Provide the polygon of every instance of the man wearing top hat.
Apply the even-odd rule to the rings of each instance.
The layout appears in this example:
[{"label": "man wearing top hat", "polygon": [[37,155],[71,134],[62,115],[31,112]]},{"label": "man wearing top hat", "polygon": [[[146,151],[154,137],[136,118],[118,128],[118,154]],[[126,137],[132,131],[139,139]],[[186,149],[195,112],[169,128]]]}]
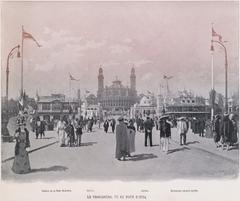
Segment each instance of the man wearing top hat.
[{"label": "man wearing top hat", "polygon": [[145,146],[147,146],[147,140],[149,137],[150,145],[151,146],[153,146],[152,141],[152,130],[154,125],[153,124],[152,119],[151,121],[150,117],[147,117],[146,121],[144,122],[145,134]]}]

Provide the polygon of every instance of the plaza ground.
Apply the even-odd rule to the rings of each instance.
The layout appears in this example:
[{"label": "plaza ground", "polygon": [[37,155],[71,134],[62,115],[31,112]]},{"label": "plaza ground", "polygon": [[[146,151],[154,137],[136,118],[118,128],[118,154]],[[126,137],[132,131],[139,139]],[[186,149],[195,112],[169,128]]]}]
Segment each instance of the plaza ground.
[{"label": "plaza ground", "polygon": [[34,133],[30,133],[31,149],[29,156],[32,170],[30,173],[22,175],[14,174],[11,170],[15,143],[2,143],[2,179],[5,180],[18,182],[45,181],[56,181],[63,180],[67,181],[80,180],[80,181],[95,180],[101,181],[106,180],[120,180],[125,181],[142,180],[144,181],[149,180],[192,179],[234,179],[238,177],[239,167],[238,158],[239,160],[239,151],[237,146],[229,151],[216,148],[212,139],[203,138],[189,132],[187,135],[187,145],[183,146],[179,146],[179,136],[175,128],[172,129],[172,138],[170,141],[170,150],[167,154],[160,151],[159,142],[159,131],[153,130],[153,147],[144,147],[144,134],[137,132],[136,137],[136,152],[132,154],[134,156],[131,160],[123,161],[119,161],[114,158],[115,154],[115,134],[110,132],[106,134],[103,130],[95,127],[92,133],[84,133],[82,137],[82,147],[59,147],[57,133],[54,131],[47,131],[45,139],[35,139]]}]

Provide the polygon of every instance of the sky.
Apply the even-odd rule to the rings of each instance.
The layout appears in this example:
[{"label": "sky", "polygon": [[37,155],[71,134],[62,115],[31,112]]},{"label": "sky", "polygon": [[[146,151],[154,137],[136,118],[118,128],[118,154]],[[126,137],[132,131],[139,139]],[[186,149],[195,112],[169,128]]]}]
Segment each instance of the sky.
[{"label": "sky", "polygon": [[[130,82],[130,72],[133,65],[135,67],[138,93],[145,93],[149,91],[159,93],[160,84],[167,85],[162,76],[174,76],[169,82],[169,87],[172,92],[185,89],[190,90],[196,94],[207,97],[211,88],[211,55],[210,51],[211,31],[211,22],[216,32],[222,35],[228,52],[228,87],[230,95],[238,90],[239,63],[238,40],[238,2],[4,2],[2,9],[2,55],[1,88],[2,96],[5,96],[6,70],[7,55],[12,48],[21,42],[22,24],[26,32],[30,33],[43,46],[39,48],[32,40],[25,39],[23,59],[24,63],[24,88],[27,94],[33,97],[38,89],[39,95],[49,95],[53,93],[63,93],[69,96],[69,73],[80,81],[72,83],[72,97],[80,87],[82,93],[86,90],[96,94],[98,70],[101,65],[104,72],[104,85],[109,85],[118,77],[126,87]],[[214,60],[214,82],[216,91],[224,94],[225,79],[224,58],[224,50],[215,43]],[[10,58],[9,97],[15,98],[19,96],[21,71],[21,59],[14,56]]]}]

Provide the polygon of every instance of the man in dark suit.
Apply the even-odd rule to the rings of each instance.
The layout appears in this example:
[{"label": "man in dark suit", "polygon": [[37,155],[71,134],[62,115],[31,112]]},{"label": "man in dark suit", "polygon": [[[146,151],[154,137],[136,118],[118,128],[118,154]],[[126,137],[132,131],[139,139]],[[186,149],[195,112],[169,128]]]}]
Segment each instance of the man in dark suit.
[{"label": "man in dark suit", "polygon": [[147,141],[148,137],[150,141],[150,146],[154,146],[152,144],[152,136],[153,122],[150,118],[151,117],[147,117],[146,121],[144,122],[145,136],[145,146],[147,146]]}]

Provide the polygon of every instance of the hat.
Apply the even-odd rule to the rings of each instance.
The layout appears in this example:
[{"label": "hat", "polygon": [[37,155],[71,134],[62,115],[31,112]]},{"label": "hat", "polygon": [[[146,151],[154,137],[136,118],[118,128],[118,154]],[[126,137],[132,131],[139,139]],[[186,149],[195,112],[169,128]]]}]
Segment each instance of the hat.
[{"label": "hat", "polygon": [[181,117],[179,118],[177,119],[179,120],[185,120],[185,117]]},{"label": "hat", "polygon": [[130,118],[129,123],[134,123],[133,119],[131,119]]},{"label": "hat", "polygon": [[17,125],[19,126],[23,126],[24,125],[25,126],[26,125],[25,118],[23,117],[19,117],[17,120]]},{"label": "hat", "polygon": [[124,119],[121,115],[118,119],[118,121],[123,121]]},{"label": "hat", "polygon": [[232,120],[234,118],[234,114],[231,113],[229,116],[229,119]]},{"label": "hat", "polygon": [[170,117],[168,115],[164,115],[160,117],[160,120],[165,119]]}]

